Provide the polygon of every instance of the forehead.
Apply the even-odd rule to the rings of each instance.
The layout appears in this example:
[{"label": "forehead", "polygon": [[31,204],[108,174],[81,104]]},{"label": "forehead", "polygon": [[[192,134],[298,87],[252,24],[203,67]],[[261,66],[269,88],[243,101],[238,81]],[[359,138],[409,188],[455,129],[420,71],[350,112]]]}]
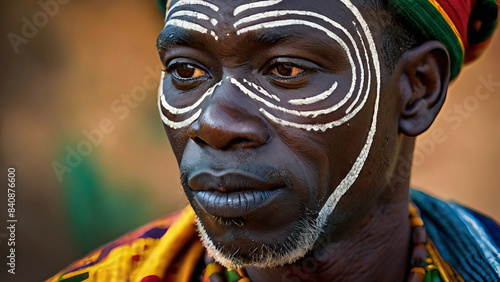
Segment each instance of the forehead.
[{"label": "forehead", "polygon": [[[177,27],[203,33],[211,34],[215,39],[219,39],[225,35],[246,33],[264,29],[285,29],[294,32],[304,31],[304,27],[314,27],[319,24],[323,26],[331,26],[332,22],[349,27],[354,23],[355,18],[361,16],[358,8],[350,0],[322,1],[282,0],[268,0],[258,1],[238,0],[234,1],[222,0],[179,0],[172,2],[166,16],[167,23],[166,28],[170,26]],[[295,23],[285,21],[288,19],[295,19]],[[181,19],[187,19],[191,24],[187,23]],[[220,31],[224,34],[215,34]]]}]

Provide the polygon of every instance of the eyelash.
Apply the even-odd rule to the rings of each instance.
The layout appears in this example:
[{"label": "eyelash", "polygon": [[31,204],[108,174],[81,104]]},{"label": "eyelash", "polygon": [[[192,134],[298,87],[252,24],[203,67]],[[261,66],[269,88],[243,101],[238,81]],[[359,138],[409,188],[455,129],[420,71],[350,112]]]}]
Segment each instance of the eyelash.
[{"label": "eyelash", "polygon": [[[268,71],[266,75],[267,75],[273,79],[283,81],[288,81],[295,80],[302,77],[303,76],[307,73],[310,73],[311,71],[311,70],[304,67],[301,67],[297,65],[294,65],[294,66],[304,70],[303,71],[295,75],[287,77],[277,75],[272,73]],[[279,63],[273,65],[268,69],[270,70],[274,69]]]},{"label": "eyelash", "polygon": [[[207,70],[206,72],[206,69],[201,67],[197,64],[193,62],[187,61],[181,60],[183,61],[174,62],[169,63],[165,69],[164,70],[164,71],[169,74],[173,76],[171,77],[176,81],[180,83],[189,83],[207,80],[211,78],[211,76]],[[186,78],[178,77],[178,76],[174,74],[175,70],[182,64],[189,64],[204,71],[206,74],[206,76],[200,77],[190,78]]]}]

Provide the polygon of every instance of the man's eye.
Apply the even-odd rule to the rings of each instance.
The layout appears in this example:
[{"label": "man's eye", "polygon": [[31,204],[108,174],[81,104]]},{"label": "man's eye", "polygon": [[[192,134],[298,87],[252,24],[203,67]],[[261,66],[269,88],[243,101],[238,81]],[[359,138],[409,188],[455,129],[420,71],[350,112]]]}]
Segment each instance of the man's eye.
[{"label": "man's eye", "polygon": [[269,72],[280,77],[292,77],[304,72],[304,69],[300,68],[295,65],[291,63],[277,63]]},{"label": "man's eye", "polygon": [[206,76],[207,75],[205,71],[191,64],[184,63],[182,64],[177,64],[173,70],[173,72],[172,70],[173,75],[182,80],[183,79],[194,79]]}]

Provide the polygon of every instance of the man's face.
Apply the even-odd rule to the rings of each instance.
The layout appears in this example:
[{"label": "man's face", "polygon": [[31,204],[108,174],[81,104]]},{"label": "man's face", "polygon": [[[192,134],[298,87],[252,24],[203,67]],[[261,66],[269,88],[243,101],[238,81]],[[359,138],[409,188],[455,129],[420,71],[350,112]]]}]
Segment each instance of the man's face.
[{"label": "man's face", "polygon": [[276,266],[295,261],[311,249],[325,227],[340,238],[381,191],[374,189],[382,183],[389,147],[398,131],[396,126],[383,126],[384,138],[375,133],[381,130],[379,116],[381,67],[376,39],[361,11],[348,0],[336,1],[216,1],[180,1],[172,3],[167,15],[167,22],[159,38],[160,54],[166,70],[160,89],[159,106],[168,136],[180,167],[182,183],[187,196],[197,215],[204,242],[211,253],[223,264],[235,266]]}]

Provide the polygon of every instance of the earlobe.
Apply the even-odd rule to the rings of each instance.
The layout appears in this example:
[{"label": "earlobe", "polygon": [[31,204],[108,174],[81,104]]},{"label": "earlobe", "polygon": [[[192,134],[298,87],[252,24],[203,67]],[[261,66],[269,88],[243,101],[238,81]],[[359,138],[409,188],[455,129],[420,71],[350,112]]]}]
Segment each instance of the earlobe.
[{"label": "earlobe", "polygon": [[439,41],[429,41],[404,53],[394,69],[400,74],[399,81],[399,92],[401,96],[399,127],[399,131],[408,136],[416,136],[427,130],[433,122],[440,110],[444,102],[446,95],[450,78],[450,61],[448,53],[445,47]]}]

